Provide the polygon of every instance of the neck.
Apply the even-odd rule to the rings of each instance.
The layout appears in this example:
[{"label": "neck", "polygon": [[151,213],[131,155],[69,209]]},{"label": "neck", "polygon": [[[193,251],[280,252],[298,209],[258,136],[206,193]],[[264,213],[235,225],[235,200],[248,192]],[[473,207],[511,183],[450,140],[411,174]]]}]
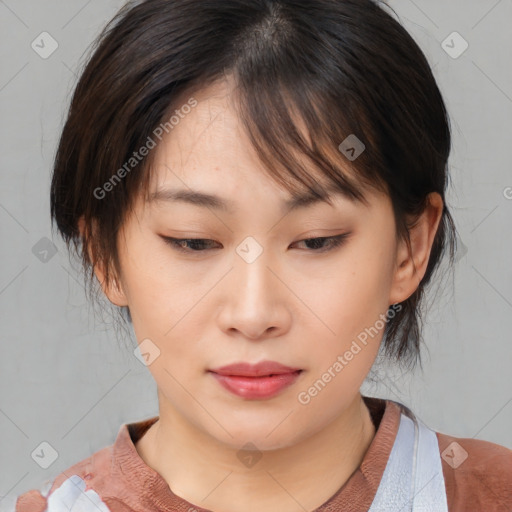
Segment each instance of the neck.
[{"label": "neck", "polygon": [[249,511],[276,510],[287,512],[314,510],[323,504],[344,485],[360,464],[375,434],[375,430],[370,413],[359,392],[349,407],[322,430],[291,446],[262,452],[260,460],[250,468],[242,464],[238,458],[239,450],[225,445],[190,424],[171,407],[164,407],[161,400],[159,419],[136,444],[137,451],[146,464],[160,474],[168,484],[173,493],[192,504],[215,511],[233,512],[241,510]]}]

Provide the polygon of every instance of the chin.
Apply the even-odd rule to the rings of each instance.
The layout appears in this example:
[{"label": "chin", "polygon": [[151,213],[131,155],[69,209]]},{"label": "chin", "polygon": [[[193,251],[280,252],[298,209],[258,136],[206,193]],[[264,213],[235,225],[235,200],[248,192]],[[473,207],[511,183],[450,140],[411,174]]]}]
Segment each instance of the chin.
[{"label": "chin", "polygon": [[207,434],[214,438],[220,443],[232,449],[239,450],[249,443],[261,451],[267,451],[287,448],[294,445],[308,435],[304,432],[298,431],[294,422],[289,422],[290,418],[283,422],[283,419],[287,416],[287,412],[283,414],[279,414],[279,418],[271,417],[266,421],[262,419],[260,414],[259,421],[254,421],[246,420],[235,423],[235,420],[229,421],[224,421],[222,424],[228,432],[221,428],[216,424],[214,428],[210,423],[207,427]]}]

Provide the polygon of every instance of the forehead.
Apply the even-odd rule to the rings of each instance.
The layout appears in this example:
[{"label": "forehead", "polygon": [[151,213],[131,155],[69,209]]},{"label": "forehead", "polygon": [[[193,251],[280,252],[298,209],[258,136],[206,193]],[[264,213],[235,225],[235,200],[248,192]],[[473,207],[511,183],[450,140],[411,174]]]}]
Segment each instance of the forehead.
[{"label": "forehead", "polygon": [[[320,196],[300,183],[286,190],[282,184],[273,183],[268,171],[263,165],[241,124],[233,98],[233,81],[221,80],[197,91],[182,94],[174,104],[173,112],[178,114],[179,120],[163,137],[157,148],[146,202],[151,206],[163,206],[167,204],[187,204],[214,209],[230,214],[237,214],[237,192],[244,188],[277,187],[282,191],[278,194],[281,212],[300,210],[323,202],[329,204],[336,199],[354,203],[359,202],[347,188],[329,181],[315,169],[311,168],[309,173]],[[195,106],[180,113],[179,104],[184,105],[192,99]],[[348,166],[343,172],[354,181],[352,169]],[[298,123],[299,129],[304,132],[302,123]]]}]

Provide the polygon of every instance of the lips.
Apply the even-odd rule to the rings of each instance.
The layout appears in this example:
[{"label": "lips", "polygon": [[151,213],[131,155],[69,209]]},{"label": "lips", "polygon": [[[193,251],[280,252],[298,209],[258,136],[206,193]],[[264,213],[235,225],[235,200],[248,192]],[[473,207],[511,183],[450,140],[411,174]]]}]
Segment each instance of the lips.
[{"label": "lips", "polygon": [[273,361],[264,361],[254,365],[247,363],[237,363],[221,367],[210,371],[212,375],[222,387],[234,394],[245,399],[259,400],[272,398],[286,388],[294,383],[302,372],[302,370],[298,368],[289,367]]},{"label": "lips", "polygon": [[276,375],[293,373],[301,370],[298,368],[289,367],[273,361],[263,361],[256,364],[252,364],[243,362],[235,363],[215,369],[209,370],[219,375],[249,377],[258,377]]}]

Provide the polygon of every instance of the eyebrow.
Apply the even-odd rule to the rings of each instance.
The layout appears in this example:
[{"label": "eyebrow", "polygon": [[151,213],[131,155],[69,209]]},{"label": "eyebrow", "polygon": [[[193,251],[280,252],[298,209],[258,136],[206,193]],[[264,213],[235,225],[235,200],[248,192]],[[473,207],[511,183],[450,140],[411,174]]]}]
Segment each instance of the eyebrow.
[{"label": "eyebrow", "polygon": [[[201,207],[211,208],[231,214],[236,213],[235,202],[230,199],[222,198],[216,195],[190,189],[174,189],[162,188],[151,193],[147,203],[162,202],[181,202]],[[283,212],[306,208],[321,202],[328,203],[327,199],[332,198],[332,194],[340,195],[348,199],[352,202],[357,201],[349,192],[332,185],[326,187],[327,191],[327,198],[319,197],[309,190],[303,193],[296,195],[282,203],[282,208]]]}]

